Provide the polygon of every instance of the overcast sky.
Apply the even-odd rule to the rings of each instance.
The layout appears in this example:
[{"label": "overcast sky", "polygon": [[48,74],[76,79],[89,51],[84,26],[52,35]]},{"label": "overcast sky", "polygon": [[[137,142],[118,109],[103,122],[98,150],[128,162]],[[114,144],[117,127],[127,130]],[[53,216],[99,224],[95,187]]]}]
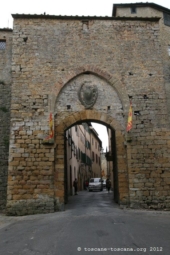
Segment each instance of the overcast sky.
[{"label": "overcast sky", "polygon": [[[21,0],[1,0],[0,13],[0,28],[8,27],[12,28],[13,21],[11,15],[12,14],[42,14],[46,11],[46,14],[61,15],[73,15],[83,16],[81,15],[88,16],[112,16],[112,8],[114,3],[130,3],[143,2],[140,0],[126,0],[122,1],[118,0],[27,0],[29,1]],[[170,9],[170,0],[152,0],[150,1],[142,1],[145,2],[152,2],[163,6]]]},{"label": "overcast sky", "polygon": [[97,123],[92,122],[92,125],[97,132],[101,141],[102,141],[102,147],[104,150],[105,153],[107,147],[108,150],[108,138],[107,131],[105,126]]},{"label": "overcast sky", "polygon": [[[5,27],[13,28],[13,20],[11,14],[42,14],[44,13],[54,15],[69,15],[76,16],[74,15],[83,16],[111,16],[112,12],[113,4],[120,3],[132,3],[143,2],[140,0],[132,0],[128,1],[126,0],[122,1],[116,0],[30,0],[26,1],[22,0],[2,0],[0,10],[0,28],[7,28]],[[98,124],[94,125],[94,126],[99,135],[99,136],[102,141],[104,150],[106,150],[107,142],[107,135],[105,127]],[[150,2],[163,6],[170,9],[170,0],[151,0]],[[142,1],[145,3],[148,1]]]}]

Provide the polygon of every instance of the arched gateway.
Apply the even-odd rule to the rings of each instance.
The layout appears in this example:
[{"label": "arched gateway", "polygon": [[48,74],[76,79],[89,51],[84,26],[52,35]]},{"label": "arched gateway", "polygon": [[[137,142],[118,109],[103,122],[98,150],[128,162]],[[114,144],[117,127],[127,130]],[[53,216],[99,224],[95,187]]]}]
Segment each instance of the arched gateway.
[{"label": "arched gateway", "polygon": [[[64,186],[65,158],[64,135],[66,130],[73,125],[85,121],[96,121],[104,124],[111,128],[113,136],[114,159],[113,163],[117,184],[117,202],[134,208],[138,207],[170,210],[170,166],[169,157],[170,153],[169,104],[169,64],[168,47],[170,43],[167,35],[168,27],[164,22],[163,8],[159,10],[160,18],[156,9],[153,17],[143,17],[143,7],[137,16],[129,17],[130,9],[120,7],[123,12],[118,12],[119,17],[83,17],[40,15],[14,15],[14,28],[10,36],[4,31],[0,31],[1,39],[7,40],[5,51],[1,51],[2,61],[0,83],[4,96],[2,102],[5,102],[7,89],[11,97],[10,113],[10,129],[8,171],[8,180],[6,186],[7,164],[1,168],[0,175],[4,181],[3,195],[6,199],[5,189],[7,185],[7,203],[6,210],[8,215],[20,215],[38,213],[45,213],[64,209]],[[1,148],[3,159],[7,157],[4,149],[8,146],[7,125],[2,123],[3,127]],[[133,126],[128,135],[126,129],[129,106],[129,97],[132,101]],[[0,108],[3,120],[9,119],[5,106]]]},{"label": "arched gateway", "polygon": [[[54,143],[43,142],[42,136],[38,136],[41,140],[40,149],[36,152],[42,152],[45,158],[42,157],[39,161],[40,166],[32,167],[30,162],[30,168],[37,169],[40,179],[34,178],[34,171],[32,171],[33,176],[30,176],[28,183],[30,187],[25,185],[25,190],[20,191],[23,194],[14,195],[12,200],[8,199],[8,214],[22,214],[42,212],[49,212],[57,210],[61,210],[64,208],[65,190],[64,183],[65,167],[65,161],[64,134],[66,129],[77,123],[84,121],[94,121],[105,124],[113,130],[114,134],[115,161],[114,166],[114,170],[117,177],[117,190],[116,199],[119,204],[128,205],[129,201],[128,174],[127,153],[125,143],[125,129],[127,118],[127,112],[124,111],[124,105],[128,104],[128,98],[124,95],[121,99],[121,84],[115,78],[99,69],[97,69],[97,73],[95,73],[95,68],[89,69],[84,69],[74,77],[69,78],[68,82],[62,86],[57,96],[50,95],[50,110],[54,119]],[[86,104],[84,97],[86,88],[92,94],[96,93],[96,97],[94,101],[93,96]],[[18,179],[25,173],[27,177],[26,171],[27,167],[23,167],[20,162],[18,169]],[[15,188],[15,184],[13,181],[13,187],[9,186],[8,193],[9,198]],[[110,80],[106,80],[105,76],[110,78]],[[93,103],[89,107],[88,103]],[[22,181],[21,183],[27,183]]]},{"label": "arched gateway", "polygon": [[[55,191],[55,197],[58,202],[58,198],[61,204],[64,203],[64,172],[65,174],[64,155],[65,151],[64,144],[64,131],[68,128],[80,122],[92,121],[96,121],[106,125],[114,130],[115,140],[115,152],[116,158],[114,168],[117,173],[118,201],[121,204],[128,204],[129,193],[128,192],[128,176],[126,151],[125,142],[125,123],[123,107],[122,103],[114,86],[114,85],[105,80],[104,78],[93,73],[88,70],[78,75],[69,81],[62,89],[55,103],[55,135],[56,139],[55,164],[55,181],[54,185]],[[97,98],[93,105],[89,107],[81,98],[81,95],[84,96],[86,88],[89,92],[95,88]]]}]

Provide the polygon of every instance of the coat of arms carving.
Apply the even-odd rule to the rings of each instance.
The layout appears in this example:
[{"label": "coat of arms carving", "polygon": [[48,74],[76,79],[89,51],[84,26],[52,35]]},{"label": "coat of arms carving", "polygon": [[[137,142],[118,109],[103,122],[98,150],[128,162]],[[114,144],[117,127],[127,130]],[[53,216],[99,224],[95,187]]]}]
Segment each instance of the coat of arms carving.
[{"label": "coat of arms carving", "polygon": [[96,85],[92,85],[85,83],[84,82],[81,86],[79,91],[78,94],[80,102],[86,107],[84,108],[91,108],[95,103],[97,99],[98,95],[98,90]]}]

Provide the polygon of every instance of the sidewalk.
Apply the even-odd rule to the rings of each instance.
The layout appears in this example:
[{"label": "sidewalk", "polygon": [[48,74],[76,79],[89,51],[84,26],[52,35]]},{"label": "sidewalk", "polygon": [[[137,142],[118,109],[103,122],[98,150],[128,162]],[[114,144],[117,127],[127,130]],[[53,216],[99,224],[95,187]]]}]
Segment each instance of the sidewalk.
[{"label": "sidewalk", "polygon": [[41,216],[45,214],[35,214],[33,215],[17,216],[8,216],[3,213],[0,213],[0,229],[5,228],[3,227],[8,227],[9,225],[14,224],[20,221],[26,220],[27,219],[31,219],[40,218],[40,215],[42,215]]}]

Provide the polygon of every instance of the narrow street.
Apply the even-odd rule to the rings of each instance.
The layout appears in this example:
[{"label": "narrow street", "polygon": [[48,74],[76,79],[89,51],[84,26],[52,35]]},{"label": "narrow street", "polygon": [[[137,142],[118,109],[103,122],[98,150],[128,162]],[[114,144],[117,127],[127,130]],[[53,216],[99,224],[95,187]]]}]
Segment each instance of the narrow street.
[{"label": "narrow street", "polygon": [[71,196],[64,212],[59,212],[48,214],[34,215],[19,217],[14,217],[0,216],[0,255],[6,255],[10,254],[17,255],[63,255],[86,254],[113,254],[117,255],[134,254],[155,254],[170,255],[170,212],[123,209],[119,209],[119,206],[113,202],[112,193],[108,194],[105,189],[103,192],[93,192],[83,191],[79,192],[77,196]]}]

